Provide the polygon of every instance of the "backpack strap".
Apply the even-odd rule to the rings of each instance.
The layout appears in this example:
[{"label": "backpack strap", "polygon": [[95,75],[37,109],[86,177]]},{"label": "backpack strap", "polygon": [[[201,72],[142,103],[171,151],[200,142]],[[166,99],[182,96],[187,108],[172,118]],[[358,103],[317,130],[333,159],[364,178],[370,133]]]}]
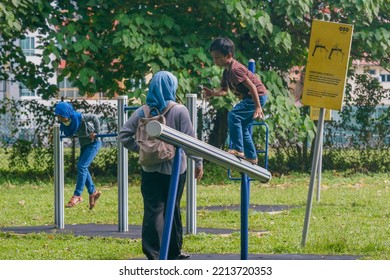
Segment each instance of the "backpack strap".
[{"label": "backpack strap", "polygon": [[[143,104],[143,111],[146,119],[147,118],[148,118],[151,111],[152,110],[156,110],[158,113],[158,110],[154,108],[150,108],[146,103],[144,106]],[[168,106],[164,109],[164,111],[160,114],[159,115],[163,116],[167,113],[168,113],[169,110],[176,105],[178,104],[175,102],[169,102]]]},{"label": "backpack strap", "polygon": [[161,115],[163,116],[167,113],[168,113],[169,110],[176,105],[178,104],[175,102],[170,102],[163,112],[162,113]]},{"label": "backpack strap", "polygon": [[146,104],[142,106],[144,114],[144,118],[148,118],[149,117],[150,109],[148,105]]}]

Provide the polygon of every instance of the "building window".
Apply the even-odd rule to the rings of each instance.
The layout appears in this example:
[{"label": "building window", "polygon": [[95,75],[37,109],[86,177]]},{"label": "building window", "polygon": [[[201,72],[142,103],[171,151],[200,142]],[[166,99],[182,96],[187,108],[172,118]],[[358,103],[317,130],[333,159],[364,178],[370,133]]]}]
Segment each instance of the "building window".
[{"label": "building window", "polygon": [[35,52],[35,38],[33,37],[26,37],[26,38],[21,40],[20,43],[20,47],[22,48],[23,52],[26,56],[34,56]]},{"label": "building window", "polygon": [[0,100],[4,99],[5,98],[6,90],[6,82],[2,80],[0,80]]},{"label": "building window", "polygon": [[20,89],[20,97],[34,97],[36,96],[35,92],[32,91],[27,88],[26,87],[24,84],[20,83],[19,85]]},{"label": "building window", "polygon": [[6,82],[4,80],[0,80],[0,92],[5,92],[6,90]]},{"label": "building window", "polygon": [[383,82],[390,82],[390,74],[381,74],[380,77],[381,77],[380,81]]},{"label": "building window", "polygon": [[58,83],[58,85],[60,92],[59,97],[69,98],[73,99],[77,99],[79,91],[77,87],[73,87],[72,83],[66,78],[64,78],[64,80]]}]

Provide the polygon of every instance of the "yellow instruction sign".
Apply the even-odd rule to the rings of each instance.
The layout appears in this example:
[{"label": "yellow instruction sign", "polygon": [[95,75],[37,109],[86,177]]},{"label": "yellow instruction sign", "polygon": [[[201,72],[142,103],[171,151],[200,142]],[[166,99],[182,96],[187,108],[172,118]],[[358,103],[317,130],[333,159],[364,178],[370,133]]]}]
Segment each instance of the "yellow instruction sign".
[{"label": "yellow instruction sign", "polygon": [[308,59],[306,67],[303,92],[302,99],[302,103],[305,105],[328,109],[341,110],[342,106],[348,67],[349,57],[353,31],[353,25],[313,20],[310,41]]}]

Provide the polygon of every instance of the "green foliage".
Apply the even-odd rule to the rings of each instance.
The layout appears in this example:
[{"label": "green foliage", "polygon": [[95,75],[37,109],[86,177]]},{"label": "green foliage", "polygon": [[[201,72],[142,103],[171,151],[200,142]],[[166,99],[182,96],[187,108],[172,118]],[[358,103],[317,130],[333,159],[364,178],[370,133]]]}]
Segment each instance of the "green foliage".
[{"label": "green foliage", "polygon": [[117,173],[117,161],[118,151],[117,149],[107,148],[102,148],[94,160],[90,168],[90,172],[94,173],[95,174],[104,174],[104,176],[115,176]]},{"label": "green foliage", "polygon": [[[170,2],[158,1],[151,2],[128,0],[99,1],[101,0],[58,1],[55,6],[46,1],[18,0],[0,4],[0,14],[3,43],[0,52],[0,65],[9,65],[16,79],[46,97],[53,96],[57,87],[47,83],[62,59],[66,60],[66,68],[59,74],[59,79],[67,76],[83,95],[101,92],[109,96],[116,94],[130,94],[144,78],[146,74],[167,68],[181,78],[180,93],[191,92],[208,77],[208,70],[213,64],[208,54],[208,46],[215,36],[230,36],[237,45],[237,58],[244,63],[253,57],[258,64],[258,69],[266,70],[275,69],[284,72],[296,65],[304,65],[306,61],[311,19],[321,19],[354,24],[354,40],[352,46],[352,59],[358,59],[364,56],[368,61],[379,61],[383,67],[387,68],[389,64],[389,7],[384,0],[359,1],[355,4],[347,0],[339,1],[311,1],[307,0],[291,1],[262,1],[252,0],[248,1],[228,0],[223,2],[202,0],[196,1],[175,0]],[[14,39],[23,38],[25,30],[36,31],[46,36],[40,36],[40,43],[42,50],[42,63],[38,66],[28,63],[19,47],[13,44]],[[0,76],[8,77],[7,71],[3,67],[0,71]],[[144,89],[148,86],[142,81],[140,88]],[[139,95],[139,90],[134,94]]]},{"label": "green foliage", "polygon": [[270,144],[276,148],[286,147],[287,148],[292,146],[299,145],[306,141],[311,141],[315,135],[315,127],[313,123],[306,114],[301,116],[301,113],[299,109],[294,103],[281,78],[274,72],[268,72],[262,75],[262,79],[270,93],[265,108],[265,112],[268,116],[267,123],[270,129]]},{"label": "green foliage", "polygon": [[326,123],[324,134],[324,168],[331,166],[339,170],[352,169],[363,171],[382,171],[390,169],[390,160],[388,151],[389,147],[390,121],[390,108],[382,106],[381,101],[390,97],[390,91],[382,88],[377,79],[371,78],[367,73],[353,76],[356,85],[354,89],[349,84],[345,94],[345,105],[340,113],[340,120]]},{"label": "green foliage", "polygon": [[323,151],[323,159],[322,164],[324,170],[332,170],[345,171],[365,173],[372,172],[387,172],[390,168],[390,154],[388,149],[366,149],[360,150],[348,149],[336,148],[334,149],[327,149]]},{"label": "green foliage", "polygon": [[383,147],[388,147],[389,143],[386,143],[386,138],[390,133],[390,119],[389,117],[390,107],[380,115],[375,113],[377,109],[381,104],[382,100],[390,98],[390,90],[382,88],[377,79],[373,78],[367,74],[356,75],[352,78],[354,79],[356,86],[353,90],[349,84],[345,94],[345,105],[340,114],[342,119],[337,123],[332,124],[334,129],[330,128],[330,135],[337,133],[344,135],[350,142],[349,146],[362,148]]},{"label": "green foliage", "polygon": [[[305,65],[312,18],[352,24],[354,28],[351,56],[351,60],[364,58],[368,61],[379,62],[382,67],[389,69],[390,32],[389,23],[390,7],[385,0],[354,1],[342,0],[320,1],[298,0],[259,1],[255,0],[241,1],[236,0],[216,1],[161,1],[115,0],[109,1],[97,0],[59,1],[53,6],[50,1],[32,0],[15,0],[0,4],[0,25],[2,32],[2,44],[0,50],[0,80],[12,79],[20,82],[47,98],[57,93],[57,86],[49,83],[61,60],[66,60],[66,67],[59,74],[59,80],[67,77],[84,94],[102,93],[109,97],[126,94],[144,102],[147,85],[144,76],[162,69],[170,70],[179,77],[178,100],[184,102],[184,93],[197,92],[200,84],[218,86],[222,70],[215,67],[208,53],[209,44],[216,36],[228,36],[236,43],[236,58],[245,65],[251,57],[256,61],[256,72],[260,74],[271,93],[268,102],[267,114],[271,117],[266,121],[270,125],[271,143],[277,150],[277,157],[282,162],[285,156],[295,159],[302,170],[307,169],[309,143],[314,135],[314,125],[307,117],[305,108],[298,110],[288,96],[287,87],[281,78],[293,66]],[[13,41],[24,38],[26,30],[39,33],[39,45],[42,51],[42,62],[38,65],[29,62],[18,45]],[[234,96],[229,95],[225,98],[212,99],[211,105],[218,111],[214,113],[218,125],[225,124],[217,118],[223,118],[236,100]],[[374,124],[379,134],[386,135],[388,128]],[[368,141],[371,130],[364,130],[361,135]],[[226,135],[221,135],[215,145],[221,146]],[[364,119],[366,113],[357,115]]]},{"label": "green foliage", "polygon": [[[98,176],[113,177],[117,176],[117,162],[118,150],[115,148],[102,148],[99,152],[95,159],[90,167],[90,172],[95,174]],[[138,156],[136,153],[130,152],[128,154],[128,173],[129,177],[139,177],[140,173],[140,166],[138,162]],[[69,161],[66,165],[67,168],[70,168]]]},{"label": "green foliage", "polygon": [[[358,149],[333,148],[325,147],[322,152],[322,170],[337,170],[338,172],[361,173],[365,174],[369,173],[386,172],[390,167],[390,155],[388,149],[368,149],[364,150]],[[292,148],[279,151],[271,148],[269,158],[269,171],[275,176],[282,174],[288,174],[292,172],[310,172],[311,161],[307,160],[307,168],[302,168],[302,159],[297,152],[297,149]]]},{"label": "green foliage", "polygon": [[34,0],[15,0],[11,1],[3,1],[0,4],[0,24],[1,36],[0,59],[0,80],[14,80],[22,82],[29,88],[35,91],[39,94],[46,97],[53,96],[57,90],[57,86],[53,85],[48,82],[54,75],[54,70],[49,63],[44,62],[40,65],[37,65],[28,60],[24,54],[19,44],[15,44],[15,40],[19,40],[24,39],[27,31],[37,32],[38,36],[43,40],[42,44],[46,44],[43,34],[48,34],[52,31],[46,20],[53,9],[50,1]]},{"label": "green foliage", "polygon": [[[315,138],[315,126],[313,122],[305,112],[296,106],[283,81],[277,73],[269,71],[270,72],[262,73],[261,78],[270,93],[265,107],[265,111],[267,118],[265,122],[269,128],[269,147],[275,151],[275,159],[277,160],[272,163],[277,165],[275,167],[270,166],[271,170],[279,169],[279,172],[283,172],[286,170],[306,170],[308,163],[307,143],[309,143]],[[265,135],[262,129],[259,134],[254,128],[254,143],[264,143]],[[295,166],[292,169],[290,165],[283,167],[282,162],[284,164],[287,156],[287,161],[293,160]]]},{"label": "green foliage", "polygon": [[14,169],[22,169],[22,170],[29,167],[29,166],[26,162],[32,150],[32,143],[28,141],[22,139],[18,139],[12,146],[12,150],[10,158],[10,164],[11,170]]},{"label": "green foliage", "polygon": [[26,29],[30,29],[34,30],[38,28],[42,28],[46,31],[48,30],[48,26],[46,24],[43,17],[52,9],[51,5],[47,1],[35,0],[14,0],[12,1],[3,1],[0,5],[0,28],[2,32],[2,39],[8,39],[14,37],[20,36],[20,33],[25,31]]},{"label": "green foliage", "polygon": [[52,127],[54,123],[54,114],[51,106],[42,104],[35,100],[24,100],[2,99],[0,102],[0,119],[1,127],[0,134],[1,146],[6,147],[10,146],[13,148],[4,150],[9,154],[10,166],[11,170],[34,170],[38,172],[43,171],[52,172],[53,159],[53,145],[49,145],[52,141]]}]

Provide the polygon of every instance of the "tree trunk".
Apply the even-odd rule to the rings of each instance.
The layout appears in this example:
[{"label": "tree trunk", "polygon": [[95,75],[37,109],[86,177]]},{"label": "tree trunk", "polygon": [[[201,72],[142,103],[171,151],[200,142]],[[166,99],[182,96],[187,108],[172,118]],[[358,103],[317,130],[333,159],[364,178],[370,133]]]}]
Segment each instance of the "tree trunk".
[{"label": "tree trunk", "polygon": [[224,148],[226,142],[228,129],[227,120],[227,118],[228,110],[223,108],[217,111],[216,118],[214,123],[214,127],[210,134],[209,140],[209,144],[215,147],[222,149]]}]

